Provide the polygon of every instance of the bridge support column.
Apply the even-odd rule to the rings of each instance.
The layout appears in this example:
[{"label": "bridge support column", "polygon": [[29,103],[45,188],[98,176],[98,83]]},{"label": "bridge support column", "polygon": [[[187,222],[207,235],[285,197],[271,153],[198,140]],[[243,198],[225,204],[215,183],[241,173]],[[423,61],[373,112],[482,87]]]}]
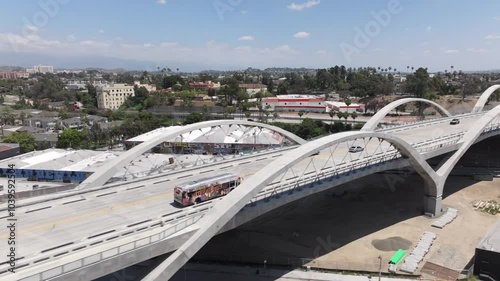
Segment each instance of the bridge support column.
[{"label": "bridge support column", "polygon": [[432,216],[438,216],[442,214],[442,197],[444,186],[444,181],[442,181],[441,177],[436,178],[430,178],[424,179],[425,185],[423,202],[424,204],[424,214]]},{"label": "bridge support column", "polygon": [[441,215],[442,211],[442,195],[437,196],[429,195],[424,195],[424,212],[426,215],[437,216]]}]

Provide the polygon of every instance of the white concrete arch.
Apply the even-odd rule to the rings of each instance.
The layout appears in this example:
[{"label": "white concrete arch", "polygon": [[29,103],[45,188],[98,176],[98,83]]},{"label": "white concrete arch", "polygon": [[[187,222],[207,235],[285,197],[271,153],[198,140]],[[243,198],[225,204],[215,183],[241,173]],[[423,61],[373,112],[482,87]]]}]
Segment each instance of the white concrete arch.
[{"label": "white concrete arch", "polygon": [[461,158],[476,141],[487,126],[500,115],[500,105],[489,111],[471,126],[471,127],[463,137],[463,143],[459,149],[437,170],[437,175],[443,179],[443,186],[439,187],[442,189],[444,186],[444,182],[455,166]]},{"label": "white concrete arch", "polygon": [[390,103],[377,112],[374,116],[370,118],[366,124],[362,127],[361,131],[374,131],[386,115],[399,106],[406,103],[413,102],[423,102],[428,104],[436,108],[443,116],[443,114],[449,117],[452,116],[447,110],[440,105],[432,101],[426,99],[418,98],[403,98],[405,99],[400,99]]},{"label": "white concrete arch", "polygon": [[104,185],[110,178],[132,161],[144,153],[156,146],[162,143],[166,140],[171,139],[186,133],[205,128],[226,125],[241,125],[259,127],[265,128],[281,134],[290,140],[300,145],[306,143],[306,141],[292,133],[275,126],[264,123],[253,122],[244,120],[215,120],[191,124],[186,126],[179,127],[167,134],[156,137],[146,142],[140,144],[122,154],[111,163],[109,164],[108,169],[102,169],[96,172],[79,185],[78,189],[90,188]]},{"label": "white concrete arch", "polygon": [[[201,221],[199,230],[192,235],[187,242],[180,247],[161,264],[156,268],[147,276],[142,280],[168,280],[214,236],[256,195],[267,185],[277,177],[302,160],[324,149],[326,149],[337,143],[360,138],[379,138],[389,142],[399,149],[402,155],[408,156],[412,165],[416,168],[417,172],[423,176],[424,180],[437,181],[437,175],[418,152],[409,144],[397,137],[383,133],[371,132],[345,132],[328,136],[302,145],[298,148],[291,151],[277,159],[244,181],[239,188],[237,188],[214,206]],[[433,193],[437,193],[434,189]]]},{"label": "white concrete arch", "polygon": [[500,85],[494,85],[490,87],[480,96],[480,97],[478,101],[476,103],[472,111],[472,113],[477,113],[482,112],[483,109],[490,96],[498,89],[500,88]]}]

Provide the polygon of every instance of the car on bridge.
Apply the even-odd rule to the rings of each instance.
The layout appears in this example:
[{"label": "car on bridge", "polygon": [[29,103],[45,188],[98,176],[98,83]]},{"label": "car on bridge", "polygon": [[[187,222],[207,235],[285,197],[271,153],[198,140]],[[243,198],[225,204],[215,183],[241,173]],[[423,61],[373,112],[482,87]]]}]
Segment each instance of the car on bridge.
[{"label": "car on bridge", "polygon": [[354,153],[360,152],[364,150],[364,148],[359,146],[352,146],[349,148],[349,152]]},{"label": "car on bridge", "polygon": [[450,125],[455,125],[460,123],[460,120],[456,118],[455,118],[451,120]]}]

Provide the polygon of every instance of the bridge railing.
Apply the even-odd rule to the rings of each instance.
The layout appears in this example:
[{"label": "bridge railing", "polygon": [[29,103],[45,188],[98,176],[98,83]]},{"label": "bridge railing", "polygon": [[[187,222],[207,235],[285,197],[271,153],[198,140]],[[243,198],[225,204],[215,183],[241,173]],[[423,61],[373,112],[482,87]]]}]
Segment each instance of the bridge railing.
[{"label": "bridge railing", "polygon": [[283,145],[281,146],[270,147],[264,148],[257,148],[253,150],[249,153],[243,154],[235,154],[215,155],[211,158],[199,159],[192,161],[187,162],[170,164],[166,166],[162,167],[158,167],[154,170],[150,169],[139,171],[132,173],[127,173],[116,178],[120,178],[128,181],[139,179],[143,180],[152,176],[164,175],[164,173],[168,173],[185,170],[187,168],[192,168],[199,167],[202,165],[208,166],[238,159],[244,159],[252,157],[255,154],[261,154],[270,153],[282,150],[285,151],[296,147],[296,145]]},{"label": "bridge railing", "polygon": [[38,273],[34,274],[18,279],[20,281],[32,281],[45,280],[71,272],[77,269],[91,265],[117,256],[125,253],[134,251],[162,240],[175,234],[189,226],[193,225],[203,217],[205,213],[201,213],[196,216],[189,217],[173,225],[158,233],[152,234],[137,240],[121,244],[98,253],[86,256],[82,258],[56,266]]},{"label": "bridge railing", "polygon": [[485,115],[485,111],[480,113],[468,113],[456,115],[449,117],[448,116],[437,118],[417,121],[415,122],[411,122],[395,123],[387,125],[383,128],[377,128],[376,131],[392,131],[396,132],[410,129],[416,127],[422,127],[422,125],[430,126],[435,124],[447,122],[452,119],[457,118],[463,119],[468,118],[473,118],[479,116]]}]

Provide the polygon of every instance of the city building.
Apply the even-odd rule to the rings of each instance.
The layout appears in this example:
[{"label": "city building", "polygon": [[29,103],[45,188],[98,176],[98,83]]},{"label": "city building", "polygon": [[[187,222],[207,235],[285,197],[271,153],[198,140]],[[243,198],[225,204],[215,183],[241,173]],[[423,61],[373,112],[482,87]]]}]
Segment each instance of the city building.
[{"label": "city building", "polygon": [[124,84],[112,84],[108,85],[100,86],[96,87],[97,95],[98,109],[107,109],[116,110],[125,102],[128,97],[135,95],[134,88],[135,87]]},{"label": "city building", "polygon": [[0,72],[0,79],[14,79],[25,78],[29,78],[29,73],[25,72],[16,72],[12,71],[10,72]]},{"label": "city building", "polygon": [[207,81],[209,82],[190,82],[189,85],[195,90],[202,90],[215,89],[219,89],[221,86],[220,82],[214,83],[211,81]]},{"label": "city building", "polygon": [[332,110],[336,111],[349,112],[353,112],[355,111],[360,112],[364,112],[365,108],[365,104],[360,104],[352,103],[347,106],[347,104],[343,102],[337,102],[327,101],[326,103],[325,101],[326,108],[326,112],[328,112]]},{"label": "city building", "polygon": [[279,95],[275,97],[262,98],[262,104],[263,108],[266,108],[271,111],[296,111],[319,112],[325,112],[325,105],[324,98],[315,96],[307,95]]},{"label": "city building", "polygon": [[500,280],[500,219],[482,240],[476,248],[475,252],[474,271],[474,275],[479,276],[479,280]]},{"label": "city building", "polygon": [[256,93],[260,92],[264,93],[267,92],[267,86],[263,84],[239,84],[239,87],[246,90],[246,91],[249,96],[250,97],[254,96]]},{"label": "city building", "polygon": [[19,144],[7,143],[0,143],[0,159],[4,159],[8,158],[13,157],[20,154],[20,149]]},{"label": "city building", "polygon": [[26,71],[29,73],[44,73],[42,74],[49,73],[54,73],[54,71],[53,66],[51,66],[37,65],[32,68],[34,69],[27,69]]},{"label": "city building", "polygon": [[141,87],[147,88],[145,89],[149,92],[157,91],[156,90],[156,85],[152,84],[141,84],[140,81],[134,81],[134,86],[136,86],[140,88]]}]

